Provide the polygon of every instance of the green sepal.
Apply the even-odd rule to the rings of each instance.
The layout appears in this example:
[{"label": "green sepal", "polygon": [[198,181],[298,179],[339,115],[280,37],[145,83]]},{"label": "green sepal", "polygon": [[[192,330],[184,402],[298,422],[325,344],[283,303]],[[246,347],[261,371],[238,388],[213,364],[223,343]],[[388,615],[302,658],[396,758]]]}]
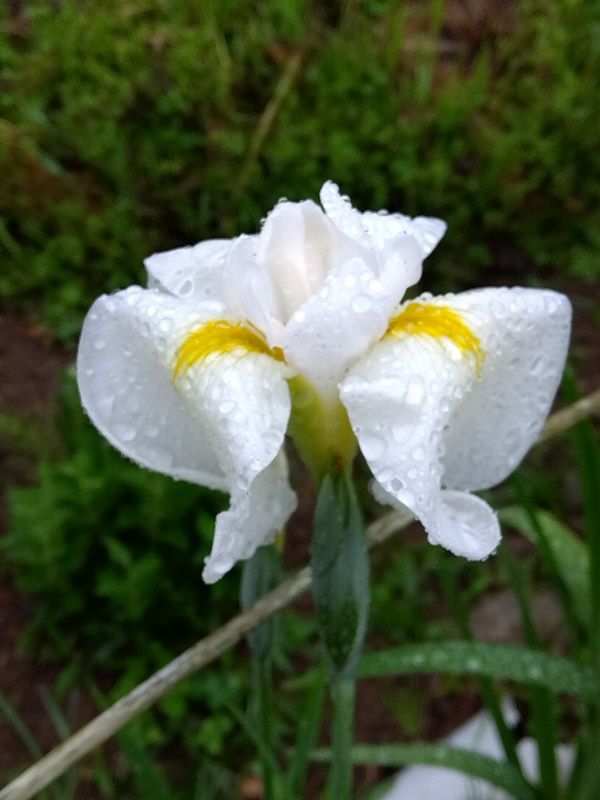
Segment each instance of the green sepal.
[{"label": "green sepal", "polygon": [[[273,545],[269,545],[258,548],[254,555],[244,562],[240,586],[240,603],[242,610],[247,610],[258,600],[278,585],[281,580],[282,574],[281,555],[278,549]],[[276,638],[278,618],[276,614],[268,619],[247,635],[247,639],[253,655],[256,659],[263,661],[268,659],[272,654]]]},{"label": "green sepal", "polygon": [[363,518],[352,481],[346,473],[325,476],[322,482],[316,506],[311,555],[314,600],[321,634],[336,677],[352,677],[362,648],[366,631],[370,598],[369,583],[369,563]]}]

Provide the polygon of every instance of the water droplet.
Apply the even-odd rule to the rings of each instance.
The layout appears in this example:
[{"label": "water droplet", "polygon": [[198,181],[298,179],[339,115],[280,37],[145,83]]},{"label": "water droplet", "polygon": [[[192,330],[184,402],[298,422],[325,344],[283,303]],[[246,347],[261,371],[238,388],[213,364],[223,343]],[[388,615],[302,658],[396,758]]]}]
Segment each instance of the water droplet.
[{"label": "water droplet", "polygon": [[93,345],[95,349],[99,351],[105,348],[107,343],[104,339],[100,338],[99,338],[95,340],[94,339]]},{"label": "water droplet", "polygon": [[372,305],[372,300],[366,295],[361,295],[356,296],[352,301],[351,305],[352,309],[355,313],[362,314],[367,312],[371,309]]},{"label": "water droplet", "polygon": [[344,276],[344,283],[346,287],[351,288],[356,285],[357,280],[355,276],[356,275],[351,274]]},{"label": "water droplet", "polygon": [[224,400],[219,406],[219,412],[224,415],[230,414],[236,407],[235,401],[229,400]]},{"label": "water droplet", "polygon": [[181,283],[179,287],[179,294],[182,296],[186,296],[192,293],[194,288],[194,282],[188,278]]},{"label": "water droplet", "polygon": [[130,442],[134,440],[136,436],[136,431],[134,427],[130,425],[119,423],[114,428],[117,438],[124,442]]}]

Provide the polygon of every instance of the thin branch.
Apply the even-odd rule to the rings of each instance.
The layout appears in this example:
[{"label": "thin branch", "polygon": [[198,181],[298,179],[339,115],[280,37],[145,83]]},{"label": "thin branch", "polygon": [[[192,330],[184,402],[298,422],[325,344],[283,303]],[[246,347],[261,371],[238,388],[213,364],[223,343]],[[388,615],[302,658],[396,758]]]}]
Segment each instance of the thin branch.
[{"label": "thin branch", "polygon": [[600,389],[597,390],[569,406],[553,414],[547,421],[536,443],[537,444],[560,435],[580,421],[590,416],[596,415],[600,415]]},{"label": "thin branch", "polygon": [[246,157],[241,168],[237,184],[237,194],[240,195],[248,182],[252,168],[259,156],[266,140],[274,124],[280,109],[293,86],[299,74],[302,61],[302,53],[296,51],[288,60],[277,83],[272,97],[265,107],[259,119],[248,149]]},{"label": "thin branch", "polygon": [[[176,685],[217,658],[228,649],[239,642],[246,634],[265,620],[290,604],[311,586],[311,570],[306,567],[262,598],[251,608],[235,617],[215,632],[191,647],[134,689],[29,768],[0,792],[0,800],[28,800],[88,753],[103,743],[130,721],[146,710]],[[587,416],[600,413],[600,389],[556,414],[549,419],[539,438],[538,443],[557,436]],[[368,527],[369,546],[378,545],[406,526],[413,518],[408,511],[394,511],[383,516]]]}]

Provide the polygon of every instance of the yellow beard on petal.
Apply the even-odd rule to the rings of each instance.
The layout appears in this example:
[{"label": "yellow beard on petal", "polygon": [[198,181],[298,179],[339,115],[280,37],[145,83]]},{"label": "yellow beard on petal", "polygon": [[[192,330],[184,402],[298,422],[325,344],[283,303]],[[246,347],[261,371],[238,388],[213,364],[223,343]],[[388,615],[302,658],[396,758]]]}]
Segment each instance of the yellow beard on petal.
[{"label": "yellow beard on petal", "polygon": [[485,352],[478,337],[466,323],[458,312],[446,306],[415,302],[411,302],[399,314],[390,320],[385,337],[401,335],[425,335],[435,338],[447,338],[456,346],[461,353],[474,356],[478,377],[485,358]]},{"label": "yellow beard on petal", "polygon": [[259,330],[239,323],[232,323],[225,320],[212,320],[188,334],[177,351],[173,372],[175,378],[196,364],[207,359],[210,355],[221,355],[237,351],[267,355],[279,361],[284,362],[284,353],[279,347],[271,348]]}]

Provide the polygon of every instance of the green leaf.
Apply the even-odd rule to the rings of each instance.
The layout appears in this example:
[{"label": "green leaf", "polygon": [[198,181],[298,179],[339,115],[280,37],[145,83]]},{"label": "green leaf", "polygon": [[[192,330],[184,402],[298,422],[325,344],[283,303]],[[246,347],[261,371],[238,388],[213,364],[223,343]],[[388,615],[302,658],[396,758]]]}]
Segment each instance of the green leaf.
[{"label": "green leaf", "polygon": [[287,789],[289,797],[300,797],[310,759],[312,750],[317,740],[320,728],[325,694],[324,670],[318,670],[313,673],[314,680],[308,696],[303,706],[303,712],[298,722],[298,732],[294,745],[287,773]]},{"label": "green leaf", "polygon": [[592,672],[567,659],[539,651],[517,646],[459,641],[448,641],[405,646],[400,648],[370,653],[364,656],[359,667],[359,677],[368,677],[435,672],[458,675],[473,675],[514,681],[523,684],[544,687],[555,693],[563,692],[592,698],[596,691]]},{"label": "green leaf", "polygon": [[346,474],[334,475],[327,475],[322,482],[316,508],[311,554],[311,561],[313,573],[313,590],[318,621],[328,654],[338,676],[352,674],[361,650],[366,630],[369,601],[369,566],[363,519],[351,479]]},{"label": "green leaf", "polygon": [[589,553],[584,543],[552,513],[537,509],[526,509],[515,505],[500,510],[499,515],[503,524],[510,526],[537,545],[539,537],[538,530],[541,531],[548,546],[559,574],[571,597],[574,611],[580,623],[587,627],[590,617]]},{"label": "green leaf", "polygon": [[[536,795],[533,789],[511,765],[478,753],[441,744],[416,743],[408,744],[358,745],[352,749],[352,763],[396,767],[417,764],[436,766],[455,770],[476,778],[484,779],[495,786],[502,788],[518,800],[535,800]],[[328,761],[331,753],[327,750],[318,750],[312,755],[315,761]]]}]

